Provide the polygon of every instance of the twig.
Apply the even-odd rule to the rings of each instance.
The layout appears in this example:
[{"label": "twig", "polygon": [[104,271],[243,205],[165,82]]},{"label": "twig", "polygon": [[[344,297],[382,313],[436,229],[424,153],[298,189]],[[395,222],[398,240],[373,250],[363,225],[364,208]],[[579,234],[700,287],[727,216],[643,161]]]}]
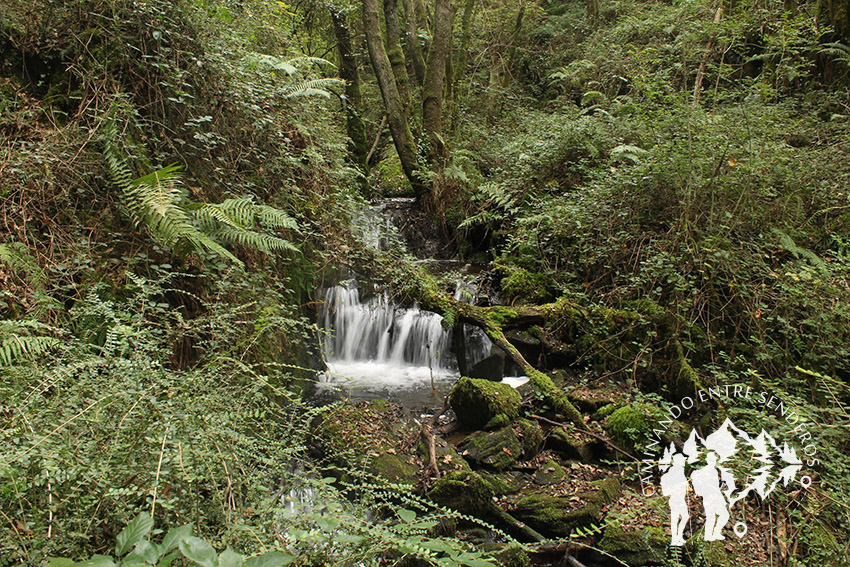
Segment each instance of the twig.
[{"label": "twig", "polygon": [[387,119],[387,115],[383,115],[382,119],[379,126],[377,130],[376,136],[372,145],[366,157],[366,163],[368,164],[372,157],[376,149],[378,144],[385,124]]},{"label": "twig", "polygon": [[449,407],[448,397],[445,399],[443,407],[434,414],[427,422],[422,425],[420,433],[428,445],[429,459],[429,464],[425,471],[427,475],[432,470],[438,479],[442,476],[438,465],[436,455],[436,439],[433,433],[433,429],[440,417]]}]

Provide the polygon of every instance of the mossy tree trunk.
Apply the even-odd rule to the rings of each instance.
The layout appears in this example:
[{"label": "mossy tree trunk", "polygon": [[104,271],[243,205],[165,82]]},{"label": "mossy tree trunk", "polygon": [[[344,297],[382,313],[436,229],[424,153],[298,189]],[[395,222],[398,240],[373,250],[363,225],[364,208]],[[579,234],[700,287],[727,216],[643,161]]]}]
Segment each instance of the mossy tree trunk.
[{"label": "mossy tree trunk", "polygon": [[433,164],[441,161],[445,156],[445,149],[442,134],[442,119],[444,88],[444,83],[446,75],[446,60],[450,56],[452,28],[452,23],[454,12],[450,0],[436,0],[434,8],[434,19],[432,40],[428,55],[424,85],[423,84],[422,119],[423,128],[428,138],[429,146],[428,158]]},{"label": "mossy tree trunk", "polygon": [[339,70],[340,78],[346,81],[345,92],[345,103],[347,133],[349,138],[349,150],[353,160],[360,167],[364,174],[368,173],[367,157],[369,152],[369,147],[366,135],[365,126],[361,118],[362,102],[359,71],[356,58],[351,43],[351,35],[346,16],[344,13],[331,8],[330,13],[337,42],[337,49],[340,61]]},{"label": "mossy tree trunk", "polygon": [[421,86],[424,82],[425,72],[425,61],[422,48],[419,38],[419,30],[424,20],[424,9],[419,0],[403,0],[404,4],[406,19],[406,44],[408,48],[409,57],[417,84]]},{"label": "mossy tree trunk", "polygon": [[389,128],[405,175],[410,182],[417,196],[421,198],[426,194],[427,188],[420,177],[415,143],[404,107],[381,34],[378,4],[377,0],[363,0],[362,5],[364,29],[371,63],[375,73],[386,109]]},{"label": "mossy tree trunk", "polygon": [[397,85],[402,104],[407,115],[411,116],[410,102],[411,98],[410,82],[407,71],[406,63],[400,40],[401,35],[398,12],[398,0],[383,0],[385,31],[385,42],[387,53]]}]

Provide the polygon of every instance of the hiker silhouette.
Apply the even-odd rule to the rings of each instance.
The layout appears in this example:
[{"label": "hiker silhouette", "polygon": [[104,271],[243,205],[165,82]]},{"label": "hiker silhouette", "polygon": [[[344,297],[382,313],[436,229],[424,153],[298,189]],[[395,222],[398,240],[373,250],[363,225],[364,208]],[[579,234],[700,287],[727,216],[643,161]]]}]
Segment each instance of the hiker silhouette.
[{"label": "hiker silhouette", "polygon": [[728,509],[728,503],[721,489],[721,479],[720,472],[717,467],[717,454],[710,450],[706,455],[706,464],[692,473],[690,478],[696,495],[701,497],[705,515],[704,537],[705,541],[712,541],[723,540],[722,530],[728,521],[730,516]]},{"label": "hiker silhouette", "polygon": [[672,538],[671,545],[680,546],[685,545],[684,530],[689,518],[689,512],[686,497],[688,486],[688,480],[685,474],[686,457],[680,453],[675,453],[672,457],[672,465],[662,476],[660,480],[662,493],[669,498]]}]

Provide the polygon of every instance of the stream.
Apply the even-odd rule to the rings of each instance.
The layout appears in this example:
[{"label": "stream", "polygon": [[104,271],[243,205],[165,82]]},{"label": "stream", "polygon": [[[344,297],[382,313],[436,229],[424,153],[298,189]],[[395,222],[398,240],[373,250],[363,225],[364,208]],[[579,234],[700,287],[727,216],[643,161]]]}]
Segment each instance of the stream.
[{"label": "stream", "polygon": [[[323,306],[317,319],[324,332],[322,351],[328,370],[320,376],[313,398],[318,401],[328,401],[341,396],[352,401],[386,400],[410,409],[417,409],[441,405],[445,395],[460,375],[456,355],[453,351],[453,330],[444,330],[441,315],[420,309],[417,305],[402,306],[380,291],[361,284],[354,277],[325,289],[322,294]],[[388,199],[354,214],[353,227],[362,243],[372,249],[385,249],[402,238],[396,225],[405,218],[404,209],[414,205],[410,199]],[[491,342],[481,330],[469,325],[463,325],[466,362],[468,368],[490,355],[494,348]],[[455,299],[473,303],[477,297],[475,278],[459,262],[443,261],[444,266],[456,274]],[[528,380],[522,377],[507,377],[502,380],[516,387]]]}]

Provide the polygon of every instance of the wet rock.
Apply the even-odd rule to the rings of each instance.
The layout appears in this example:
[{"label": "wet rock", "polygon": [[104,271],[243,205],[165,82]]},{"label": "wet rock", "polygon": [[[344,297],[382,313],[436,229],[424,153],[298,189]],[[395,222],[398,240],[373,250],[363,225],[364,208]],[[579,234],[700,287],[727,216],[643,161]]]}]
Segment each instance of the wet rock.
[{"label": "wet rock", "polygon": [[544,535],[551,537],[567,537],[575,527],[586,526],[601,520],[603,506],[614,501],[620,491],[620,482],[612,477],[591,483],[594,488],[573,496],[555,496],[543,492],[533,493],[518,502],[514,514],[517,518]]},{"label": "wet rock", "polygon": [[509,420],[515,419],[518,415],[521,402],[520,394],[511,386],[486,380],[462,377],[457,382],[450,395],[450,404],[460,422],[467,427],[475,429],[483,428],[494,418],[505,420],[496,416],[502,414]]},{"label": "wet rock", "polygon": [[[664,563],[670,538],[665,532],[664,525],[650,525],[649,519],[657,520],[664,517],[666,507],[662,498],[644,498],[632,493],[625,493],[633,497],[628,499],[629,508],[613,510],[606,516],[606,526],[603,536],[598,545],[601,550],[612,555],[631,566],[654,565]],[[710,561],[708,565],[719,565]]]},{"label": "wet rock", "polygon": [[480,379],[484,379],[494,381],[500,381],[505,375],[505,356],[501,353],[494,353],[477,362],[470,367],[469,372],[470,377]]},{"label": "wet rock", "polygon": [[520,456],[522,452],[522,446],[512,427],[506,427],[492,432],[478,431],[468,436],[458,446],[465,458],[481,466],[486,466],[498,470],[503,470],[511,466]]}]

